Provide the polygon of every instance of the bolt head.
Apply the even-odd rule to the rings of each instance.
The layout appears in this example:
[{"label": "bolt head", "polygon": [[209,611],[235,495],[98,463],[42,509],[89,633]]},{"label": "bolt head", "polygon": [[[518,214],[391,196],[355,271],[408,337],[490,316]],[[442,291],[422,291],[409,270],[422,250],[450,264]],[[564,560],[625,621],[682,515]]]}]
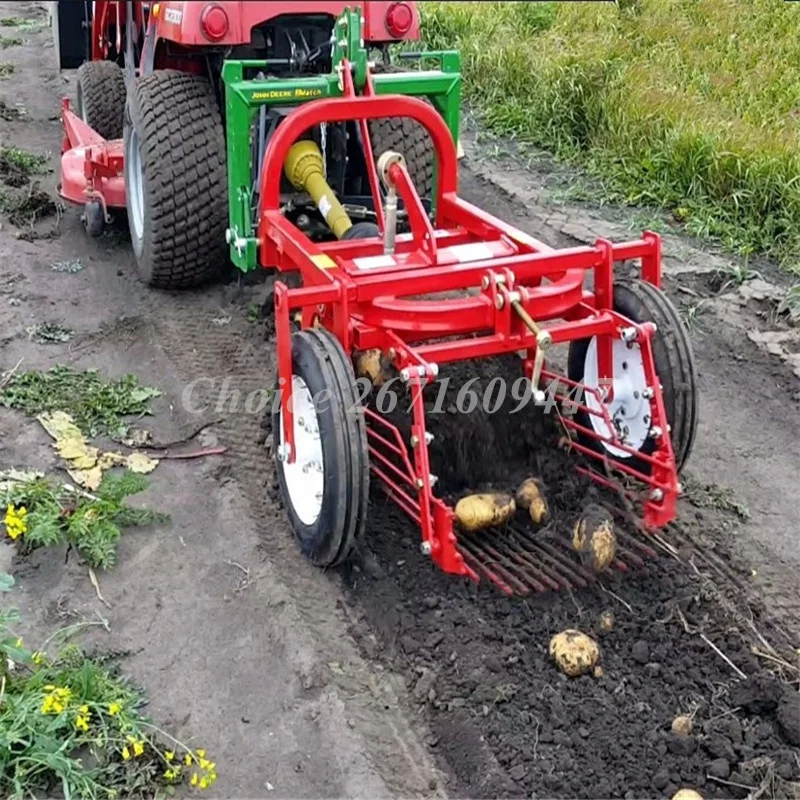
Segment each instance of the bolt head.
[{"label": "bolt head", "polygon": [[502,295],[498,294],[495,301],[495,306],[497,310],[502,310],[504,306],[505,301]]},{"label": "bolt head", "polygon": [[401,369],[400,374],[401,380],[403,380],[403,382],[408,382],[409,378],[410,378],[410,374],[409,370],[406,368],[402,370]]},{"label": "bolt head", "polygon": [[656,488],[651,491],[650,496],[651,499],[657,502],[663,500],[664,495],[662,489]]},{"label": "bolt head", "polygon": [[434,440],[434,436],[431,432],[426,432],[425,435],[425,443],[429,445]]},{"label": "bolt head", "polygon": [[430,541],[423,541],[420,546],[420,550],[422,554],[426,556],[430,556],[432,551],[432,547]]}]

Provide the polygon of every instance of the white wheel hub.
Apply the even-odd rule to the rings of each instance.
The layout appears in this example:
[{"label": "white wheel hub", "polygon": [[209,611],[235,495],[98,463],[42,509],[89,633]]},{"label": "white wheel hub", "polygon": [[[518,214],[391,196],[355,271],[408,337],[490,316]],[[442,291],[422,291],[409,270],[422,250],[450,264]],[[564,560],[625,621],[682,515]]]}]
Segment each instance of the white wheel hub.
[{"label": "white wheel hub", "polygon": [[[303,378],[293,374],[292,393],[292,400],[294,431],[294,440],[296,456],[293,463],[284,460],[281,465],[288,497],[297,516],[304,525],[313,525],[319,517],[321,511],[324,487],[324,460],[318,418],[311,394]],[[280,412],[280,452],[285,452],[283,429],[283,411]]]},{"label": "white wheel hub", "polygon": [[[605,387],[600,385],[597,355],[597,337],[592,337],[585,356],[584,371],[585,405],[593,411],[601,412],[604,407],[612,424],[610,428],[604,417],[593,414],[589,415],[591,425],[595,432],[606,439],[611,439],[615,436],[622,443],[635,450],[641,450],[649,435],[651,416],[650,400],[644,395],[647,387],[640,347],[636,344],[629,345],[622,340],[614,339],[612,345],[613,379],[611,385],[613,392],[610,402],[601,401]],[[604,448],[616,458],[630,458],[631,454],[603,440]]]}]

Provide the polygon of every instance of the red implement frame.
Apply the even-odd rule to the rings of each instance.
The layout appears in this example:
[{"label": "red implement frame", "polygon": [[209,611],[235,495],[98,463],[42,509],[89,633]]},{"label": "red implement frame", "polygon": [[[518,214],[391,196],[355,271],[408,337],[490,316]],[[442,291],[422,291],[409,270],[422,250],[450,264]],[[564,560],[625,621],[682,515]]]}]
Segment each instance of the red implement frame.
[{"label": "red implement frame", "polygon": [[[651,345],[655,327],[649,323],[637,325],[612,310],[614,262],[640,259],[642,279],[660,285],[660,237],[646,232],[641,239],[620,244],[598,239],[595,245],[556,250],[457,197],[457,152],[448,128],[434,108],[419,99],[403,96],[357,96],[345,79],[345,97],[311,102],[289,113],[270,141],[261,177],[259,239],[261,264],[301,273],[304,287],[290,290],[280,281],[275,286],[276,337],[284,432],[290,462],[294,457],[290,313],[301,310],[303,328],[319,322],[335,334],[346,353],[378,347],[391,360],[410,389],[412,400],[411,453],[396,426],[367,408],[371,469],[392,499],[420,525],[424,552],[444,571],[477,579],[482,574],[510,594],[580,583],[579,568],[543,551],[534,565],[529,555],[502,552],[454,530],[454,511],[432,493],[422,386],[436,379],[440,364],[525,351],[524,371],[532,376],[537,339],[512,306],[516,303],[551,335],[554,344],[597,336],[600,380],[612,378],[611,341],[633,328],[642,356],[650,403],[655,450],[649,457],[630,449],[612,433],[605,441],[634,455],[649,467],[649,474],[616,460],[612,466],[646,486],[643,514],[645,527],[663,526],[674,518],[678,488],[677,471]],[[292,144],[307,130],[323,122],[372,119],[389,116],[408,116],[428,129],[438,157],[435,224],[430,221],[404,167],[396,164],[388,170],[408,213],[411,233],[398,235],[394,255],[385,255],[381,238],[315,244],[282,215],[279,197],[281,169]],[[543,377],[560,381],[559,397],[564,399],[577,384],[545,370]],[[473,289],[479,292],[450,299],[416,299],[423,295]],[[565,423],[574,431],[602,440],[595,431],[565,416]],[[571,445],[590,459],[606,460],[578,442]],[[582,407],[585,412],[604,417],[608,430],[615,430],[606,412]],[[584,277],[593,271],[594,292],[584,290]],[[652,549],[636,541],[628,547],[650,555]],[[601,474],[586,470],[601,483],[608,481]],[[369,181],[374,191],[379,182],[374,172]],[[627,563],[637,563],[638,556],[631,552]]]},{"label": "red implement frame", "polygon": [[93,201],[100,203],[106,216],[109,208],[122,208],[126,206],[123,166],[123,140],[106,141],[72,111],[68,99],[63,99],[62,104],[62,120],[64,132],[60,170],[59,195],[72,203],[83,204]]}]

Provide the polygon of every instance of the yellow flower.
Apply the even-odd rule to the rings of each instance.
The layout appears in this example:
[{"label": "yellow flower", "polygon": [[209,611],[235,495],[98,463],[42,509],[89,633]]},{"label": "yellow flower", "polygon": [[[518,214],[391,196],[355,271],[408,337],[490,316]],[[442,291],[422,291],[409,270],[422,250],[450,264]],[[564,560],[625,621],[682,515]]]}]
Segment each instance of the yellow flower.
[{"label": "yellow flower", "polygon": [[71,698],[71,690],[67,687],[55,687],[47,684],[44,688],[50,693],[43,699],[41,710],[42,714],[52,713],[57,715],[63,712],[68,703]]},{"label": "yellow flower", "polygon": [[144,752],[144,748],[142,743],[137,741],[133,744],[134,754],[136,757],[141,756]]},{"label": "yellow flower", "polygon": [[201,758],[205,757],[206,753],[207,752],[203,749],[197,749],[196,752],[197,756]]},{"label": "yellow flower", "polygon": [[124,746],[122,750],[122,759],[126,761],[130,759],[130,752],[127,746]]},{"label": "yellow flower", "polygon": [[164,773],[164,777],[168,780],[175,780],[179,775],[178,769],[173,768],[169,768]]},{"label": "yellow flower", "polygon": [[190,782],[192,786],[196,786],[198,782],[198,778],[197,773],[193,774]]},{"label": "yellow flower", "polygon": [[121,711],[121,707],[120,703],[116,702],[109,703],[108,712],[110,716],[115,716]]},{"label": "yellow flower", "polygon": [[36,650],[32,655],[32,660],[35,665],[41,665],[45,660],[44,654]]},{"label": "yellow flower", "polygon": [[199,785],[200,789],[205,789],[208,787],[209,783],[207,778],[203,776],[200,780]]},{"label": "yellow flower", "polygon": [[87,717],[83,716],[76,717],[75,725],[76,729],[78,729],[84,732],[88,732],[88,726]]},{"label": "yellow flower", "polygon": [[13,504],[8,504],[4,522],[8,536],[13,540],[26,533],[28,529],[27,524],[27,510],[24,506],[16,510]]},{"label": "yellow flower", "polygon": [[173,761],[175,755],[173,751],[165,751],[164,755],[166,760],[169,762]]},{"label": "yellow flower", "polygon": [[187,753],[185,756],[184,761],[187,766],[190,766],[193,762],[192,755]]},{"label": "yellow flower", "polygon": [[22,648],[23,644],[23,640],[21,637],[16,639],[15,646],[17,648]]},{"label": "yellow flower", "polygon": [[[209,766],[211,763],[210,761],[200,756],[199,761],[199,765],[201,769],[206,770],[207,770]],[[199,752],[198,750],[198,754],[199,756]]]}]

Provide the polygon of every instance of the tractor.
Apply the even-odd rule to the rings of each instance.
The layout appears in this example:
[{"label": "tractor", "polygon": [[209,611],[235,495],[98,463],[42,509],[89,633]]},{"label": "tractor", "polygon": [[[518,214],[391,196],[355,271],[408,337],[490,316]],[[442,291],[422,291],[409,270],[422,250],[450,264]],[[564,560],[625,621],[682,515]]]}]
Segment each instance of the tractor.
[{"label": "tractor", "polygon": [[[98,236],[116,210],[126,210],[138,274],[152,288],[175,289],[201,285],[228,263],[246,273],[262,268],[274,272],[274,314],[277,369],[273,432],[278,482],[291,527],[305,557],[322,568],[346,562],[365,530],[371,478],[419,526],[421,553],[446,573],[491,582],[507,595],[582,585],[594,576],[566,550],[515,522],[481,531],[467,525],[436,487],[424,390],[436,382],[441,364],[513,356],[537,406],[548,403],[547,384],[566,413],[558,414],[579,471],[601,487],[621,486],[627,506],[638,514],[637,529],[648,534],[675,519],[680,471],[691,453],[697,427],[698,403],[691,343],[679,314],[661,289],[661,238],[647,231],[633,241],[556,249],[459,197],[460,54],[401,46],[420,38],[417,4],[404,2],[58,2],[53,17],[62,67],[78,67],[76,110],[64,99],[60,194],[81,207],[87,233]],[[373,356],[399,381],[409,402],[407,431],[366,400],[355,374],[375,389],[382,379],[379,371],[359,367]],[[625,536],[607,562],[625,570],[656,554],[646,540]],[[568,347],[567,370],[559,372],[547,354],[555,344]],[[635,279],[618,275],[620,262],[639,266]]]}]

